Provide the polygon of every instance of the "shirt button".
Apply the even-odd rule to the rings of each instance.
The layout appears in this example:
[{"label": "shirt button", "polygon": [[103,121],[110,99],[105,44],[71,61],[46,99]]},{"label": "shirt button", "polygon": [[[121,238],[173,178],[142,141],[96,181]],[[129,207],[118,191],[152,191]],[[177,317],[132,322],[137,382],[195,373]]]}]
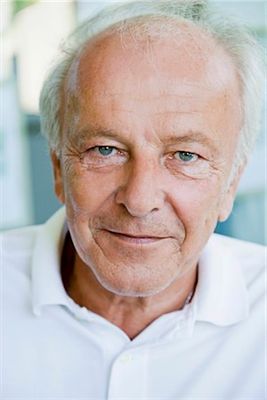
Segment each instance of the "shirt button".
[{"label": "shirt button", "polygon": [[120,361],[123,363],[128,363],[133,360],[133,356],[130,354],[125,354],[120,357]]}]

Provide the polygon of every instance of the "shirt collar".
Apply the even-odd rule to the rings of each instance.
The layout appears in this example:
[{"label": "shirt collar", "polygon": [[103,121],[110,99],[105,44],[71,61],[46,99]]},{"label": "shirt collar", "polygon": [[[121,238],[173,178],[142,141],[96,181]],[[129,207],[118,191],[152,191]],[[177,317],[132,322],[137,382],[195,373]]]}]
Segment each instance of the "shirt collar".
[{"label": "shirt collar", "polygon": [[[190,313],[195,321],[204,321],[223,326],[230,325],[247,318],[249,310],[247,291],[241,269],[240,262],[232,253],[219,235],[213,234],[204,249],[200,258],[199,265],[198,282],[195,295],[189,307]],[[76,305],[67,294],[63,285],[60,272],[60,257],[67,228],[65,220],[65,208],[63,207],[47,221],[44,225],[40,226],[37,236],[33,254],[32,269],[33,310],[36,315],[39,315],[43,306],[52,305],[64,305],[72,309]]]},{"label": "shirt collar", "polygon": [[32,267],[32,290],[33,312],[37,315],[41,315],[42,307],[49,305],[69,305],[69,299],[62,283],[60,271],[60,260],[64,239],[66,233],[65,214],[65,209],[64,207],[59,210],[43,225],[39,227],[33,252]]},{"label": "shirt collar", "polygon": [[248,295],[239,259],[235,257],[232,250],[232,246],[229,246],[229,239],[227,240],[223,237],[214,233],[210,238],[202,253],[199,263],[199,273],[198,282],[195,295],[192,304],[194,306],[196,314],[195,315],[196,320],[209,322],[221,326],[231,325],[239,322],[247,318],[249,313],[249,308]]}]

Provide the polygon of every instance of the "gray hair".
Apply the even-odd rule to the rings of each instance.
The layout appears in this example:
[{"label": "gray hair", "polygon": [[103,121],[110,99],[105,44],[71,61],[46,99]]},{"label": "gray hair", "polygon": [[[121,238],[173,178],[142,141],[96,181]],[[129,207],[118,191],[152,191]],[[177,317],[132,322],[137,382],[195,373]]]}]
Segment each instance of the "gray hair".
[{"label": "gray hair", "polygon": [[145,21],[145,29],[139,30],[139,34],[146,34],[148,27],[153,28],[155,20],[162,18],[166,21],[165,28],[174,24],[170,22],[185,20],[190,21],[212,35],[218,44],[229,54],[233,61],[240,81],[242,93],[243,123],[239,138],[235,163],[233,167],[232,176],[245,161],[253,148],[260,127],[263,83],[264,79],[264,65],[261,47],[245,27],[233,20],[222,15],[206,0],[164,0],[158,1],[151,0],[147,1],[135,1],[118,4],[104,8],[100,13],[85,22],[73,32],[62,46],[60,57],[44,83],[40,98],[41,129],[43,134],[48,140],[50,148],[59,154],[60,150],[61,125],[60,112],[62,101],[62,90],[65,79],[73,61],[85,46],[89,40],[101,33],[115,27],[120,32],[133,19]]}]

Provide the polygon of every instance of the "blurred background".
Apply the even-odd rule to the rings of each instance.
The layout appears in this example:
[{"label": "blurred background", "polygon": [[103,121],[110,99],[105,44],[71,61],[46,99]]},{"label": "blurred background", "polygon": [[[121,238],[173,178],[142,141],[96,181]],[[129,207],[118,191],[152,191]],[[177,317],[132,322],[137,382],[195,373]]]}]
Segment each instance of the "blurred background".
[{"label": "blurred background", "polygon": [[[70,0],[66,1],[16,0],[1,0],[1,45],[0,54],[1,58],[0,81],[0,193],[1,197],[0,216],[0,230],[44,222],[52,213],[60,207],[53,192],[53,182],[47,145],[40,133],[40,123],[38,111],[38,100],[41,86],[48,69],[55,57],[59,44],[76,25],[88,17],[96,13],[106,4],[115,0],[99,1]],[[217,225],[217,232],[243,239],[266,244],[266,215],[265,211],[266,191],[266,99],[262,120],[262,131],[253,155],[241,182],[231,217],[225,223]],[[266,17],[267,8],[266,1],[225,1],[216,3],[223,13],[234,15],[246,23],[262,43],[266,46],[267,40]]]}]

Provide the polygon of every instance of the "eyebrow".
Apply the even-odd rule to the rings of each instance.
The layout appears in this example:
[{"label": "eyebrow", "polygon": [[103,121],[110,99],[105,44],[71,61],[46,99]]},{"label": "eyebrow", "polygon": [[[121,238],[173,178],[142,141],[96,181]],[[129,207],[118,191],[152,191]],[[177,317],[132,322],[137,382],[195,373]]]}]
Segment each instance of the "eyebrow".
[{"label": "eyebrow", "polygon": [[79,138],[77,139],[82,142],[82,143],[87,141],[88,139],[95,138],[107,138],[115,140],[121,142],[126,143],[126,139],[125,141],[122,136],[117,132],[111,129],[99,128],[92,127],[90,126],[85,126],[87,127],[83,128],[79,131],[74,133],[73,137]]},{"label": "eyebrow", "polygon": [[[217,153],[218,150],[215,146],[212,140],[203,133],[202,132],[189,130],[186,134],[180,135],[174,133],[164,137],[164,140],[161,139],[161,142],[169,145],[182,144],[192,144],[197,143],[209,148],[212,152]],[[89,139],[94,138],[106,138],[117,141],[126,145],[130,145],[130,142],[119,133],[111,129],[99,128],[92,127],[90,126],[86,126],[79,131],[74,134],[82,143]]]},{"label": "eyebrow", "polygon": [[186,133],[187,134],[181,135],[173,134],[166,137],[165,139],[168,144],[176,144],[185,143],[192,144],[196,143],[201,144],[206,147],[210,148],[213,152],[217,152],[217,149],[214,144],[212,140],[203,133],[201,132],[195,131],[191,131],[191,130]]}]

